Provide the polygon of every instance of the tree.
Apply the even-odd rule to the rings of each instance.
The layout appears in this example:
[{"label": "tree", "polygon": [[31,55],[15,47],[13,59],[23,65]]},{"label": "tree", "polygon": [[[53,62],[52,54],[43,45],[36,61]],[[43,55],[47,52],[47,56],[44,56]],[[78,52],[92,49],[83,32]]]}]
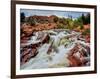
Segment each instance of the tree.
[{"label": "tree", "polygon": [[88,14],[84,16],[84,14],[82,14],[81,19],[82,17],[83,24],[90,24],[90,14],[88,12]]},{"label": "tree", "polygon": [[83,13],[81,17],[83,24],[86,24],[86,19]]},{"label": "tree", "polygon": [[20,15],[20,19],[21,23],[25,22],[25,15],[23,11]]},{"label": "tree", "polygon": [[89,12],[86,16],[86,23],[89,24],[90,24],[90,16]]}]

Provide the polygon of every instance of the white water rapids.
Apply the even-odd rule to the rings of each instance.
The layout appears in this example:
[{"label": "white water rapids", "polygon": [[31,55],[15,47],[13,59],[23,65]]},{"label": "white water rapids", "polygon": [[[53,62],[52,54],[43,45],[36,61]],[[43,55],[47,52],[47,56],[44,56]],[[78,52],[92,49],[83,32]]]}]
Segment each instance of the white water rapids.
[{"label": "white water rapids", "polygon": [[[47,68],[58,68],[65,67],[69,66],[69,60],[67,58],[70,48],[71,50],[75,45],[75,44],[77,41],[77,36],[81,34],[80,33],[72,31],[71,33],[67,32],[66,30],[58,32],[53,30],[48,30],[50,31],[45,31],[42,33],[47,33],[52,35],[49,35],[51,40],[50,43],[46,43],[42,45],[38,48],[38,53],[35,57],[30,59],[29,61],[22,65],[21,64],[21,69],[32,69]],[[63,42],[63,39],[62,42],[60,42],[62,38],[66,37],[67,36],[72,34],[76,34],[76,36],[72,38],[67,41],[66,42],[68,43]],[[53,39],[53,45],[56,49],[58,51],[56,51],[53,49],[50,54],[47,54],[48,49],[50,46]],[[36,40],[37,36],[37,32],[35,36],[32,36],[31,40],[28,42],[31,43],[38,42],[39,40],[38,41]],[[67,46],[64,45],[67,44]]]}]

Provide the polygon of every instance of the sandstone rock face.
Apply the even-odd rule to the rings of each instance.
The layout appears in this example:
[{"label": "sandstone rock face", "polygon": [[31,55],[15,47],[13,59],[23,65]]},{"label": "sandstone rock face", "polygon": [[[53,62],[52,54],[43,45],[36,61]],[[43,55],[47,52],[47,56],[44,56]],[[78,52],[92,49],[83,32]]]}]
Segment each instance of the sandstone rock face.
[{"label": "sandstone rock face", "polygon": [[23,25],[25,26],[21,26],[21,31],[23,35],[24,32],[25,36],[29,36],[32,35],[33,31],[33,27],[28,25]]},{"label": "sandstone rock face", "polygon": [[73,67],[74,66],[75,67],[82,66],[86,66],[87,63],[90,62],[88,59],[85,58],[88,58],[90,52],[89,52],[87,48],[82,47],[82,45],[80,44],[76,44],[69,52],[68,58],[70,62],[70,66]]}]

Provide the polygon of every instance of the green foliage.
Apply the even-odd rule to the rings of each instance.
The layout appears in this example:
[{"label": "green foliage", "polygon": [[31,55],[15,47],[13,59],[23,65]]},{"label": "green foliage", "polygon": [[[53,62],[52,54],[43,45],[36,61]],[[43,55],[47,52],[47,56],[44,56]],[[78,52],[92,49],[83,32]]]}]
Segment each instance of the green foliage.
[{"label": "green foliage", "polygon": [[73,27],[74,23],[72,19],[68,18],[60,18],[58,24],[58,28],[67,29],[73,29],[74,27],[74,25]]},{"label": "green foliage", "polygon": [[66,19],[67,25],[67,29],[73,29],[74,27],[74,23],[72,19],[68,18]]},{"label": "green foliage", "polygon": [[67,18],[61,18],[59,19],[59,23],[60,23],[64,25],[66,25],[67,24],[66,19]]},{"label": "green foliage", "polygon": [[66,26],[64,25],[59,23],[57,26],[58,26],[58,29],[66,29]]},{"label": "green foliage", "polygon": [[81,18],[79,18],[75,20],[74,21],[73,25],[75,28],[80,27],[80,29],[83,29],[83,23]]},{"label": "green foliage", "polygon": [[90,29],[86,29],[83,33],[82,31],[82,35],[85,35],[90,34]]},{"label": "green foliage", "polygon": [[56,24],[59,20],[59,18],[55,16],[55,18],[53,19]]},{"label": "green foliage", "polygon": [[73,24],[74,28],[75,28],[79,27],[82,31],[83,27],[84,29],[83,25],[88,24],[90,24],[90,14],[89,13],[86,15],[82,14],[82,16],[78,17],[80,18],[75,19]]},{"label": "green foliage", "polygon": [[26,22],[32,26],[36,24],[36,22],[34,18],[30,17],[28,17],[26,21]]}]

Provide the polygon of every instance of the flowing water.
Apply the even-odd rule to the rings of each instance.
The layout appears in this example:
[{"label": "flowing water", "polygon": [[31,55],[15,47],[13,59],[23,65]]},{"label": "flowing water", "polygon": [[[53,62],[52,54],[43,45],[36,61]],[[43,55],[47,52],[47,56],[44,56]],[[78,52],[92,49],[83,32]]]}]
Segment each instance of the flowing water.
[{"label": "flowing water", "polygon": [[[37,40],[38,34],[49,34],[50,38],[49,43],[42,44],[38,49],[38,54],[34,57],[29,60],[29,61],[22,65],[21,64],[21,69],[32,69],[47,68],[55,68],[68,67],[69,65],[69,59],[68,61],[67,57],[70,52],[69,51],[75,46],[76,42],[80,42],[86,45],[89,45],[87,44],[83,41],[81,41],[77,40],[77,39],[80,34],[81,33],[73,31],[65,30],[49,30],[47,31],[38,32],[34,33],[36,35],[31,37],[31,40],[28,41],[28,45],[29,44],[35,43],[41,41],[39,40],[41,39]],[[50,48],[51,44],[52,46],[51,50],[52,49],[49,53],[49,54],[47,53],[49,48]],[[77,55],[79,55],[78,52]]]}]

